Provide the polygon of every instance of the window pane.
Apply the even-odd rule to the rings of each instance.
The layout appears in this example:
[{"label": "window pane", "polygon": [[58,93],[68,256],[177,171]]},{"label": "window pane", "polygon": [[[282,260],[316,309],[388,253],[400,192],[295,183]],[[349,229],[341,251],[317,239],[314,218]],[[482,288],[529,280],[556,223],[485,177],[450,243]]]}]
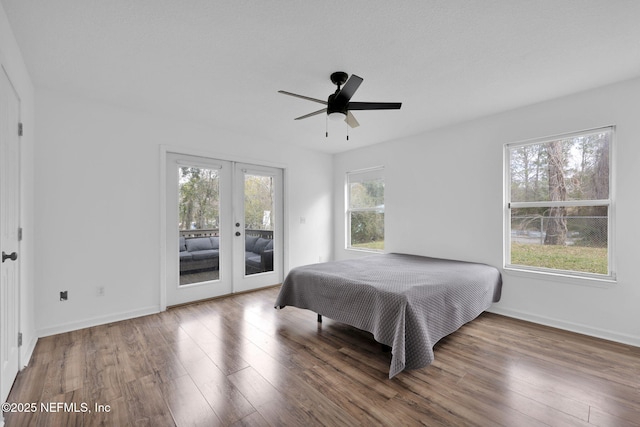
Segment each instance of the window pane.
[{"label": "window pane", "polygon": [[350,212],[351,242],[351,247],[358,248],[380,250],[384,250],[384,212],[371,211]]},{"label": "window pane", "polygon": [[509,149],[511,202],[591,200],[605,200],[609,198],[609,149],[612,132],[609,128],[590,133],[532,144],[515,146]]},{"label": "window pane", "polygon": [[511,265],[517,265],[609,275],[608,260],[608,206],[596,207],[538,208],[511,209]]},{"label": "window pane", "polygon": [[377,250],[381,252],[384,248],[384,183],[383,168],[379,167],[347,173],[348,225],[349,247],[359,249]]},{"label": "window pane", "polygon": [[244,207],[245,227],[245,274],[250,275],[269,271],[273,271],[274,245],[273,241],[275,218],[275,191],[274,180],[273,176],[245,173]]},{"label": "window pane", "polygon": [[179,203],[178,207],[179,233],[180,285],[184,285],[215,280],[219,280],[219,170],[194,167],[178,167]]},{"label": "window pane", "polygon": [[370,180],[362,182],[350,182],[349,187],[349,209],[384,207],[384,180],[380,178],[381,179]]}]

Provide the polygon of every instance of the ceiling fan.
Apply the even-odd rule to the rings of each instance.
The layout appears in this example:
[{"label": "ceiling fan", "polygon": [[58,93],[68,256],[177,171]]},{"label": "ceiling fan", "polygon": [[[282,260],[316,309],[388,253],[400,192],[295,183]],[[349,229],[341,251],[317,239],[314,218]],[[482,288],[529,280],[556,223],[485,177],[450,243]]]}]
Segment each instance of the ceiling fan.
[{"label": "ceiling fan", "polygon": [[401,103],[383,102],[350,102],[351,99],[363,80],[362,78],[354,74],[349,78],[348,74],[341,71],[331,73],[330,79],[337,87],[336,91],[332,94],[330,94],[327,101],[280,90],[279,93],[315,102],[326,105],[326,108],[295,118],[296,121],[327,112],[329,118],[336,120],[344,120],[352,129],[360,125],[351,112],[353,110],[376,110],[401,109]]}]

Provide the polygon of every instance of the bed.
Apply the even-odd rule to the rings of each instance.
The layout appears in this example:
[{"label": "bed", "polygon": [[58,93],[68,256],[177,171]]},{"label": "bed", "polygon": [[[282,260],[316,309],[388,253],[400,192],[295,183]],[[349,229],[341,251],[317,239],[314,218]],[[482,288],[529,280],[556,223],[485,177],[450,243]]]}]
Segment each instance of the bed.
[{"label": "bed", "polygon": [[417,369],[429,365],[434,359],[433,347],[443,337],[450,334],[479,315],[500,299],[502,282],[499,270],[494,267],[482,264],[395,253],[390,253],[296,267],[289,272],[276,299],[275,308],[280,309],[289,306],[312,310],[318,314],[318,321],[323,316],[372,333],[376,341],[390,347],[392,355],[389,373],[390,379],[405,369]]}]

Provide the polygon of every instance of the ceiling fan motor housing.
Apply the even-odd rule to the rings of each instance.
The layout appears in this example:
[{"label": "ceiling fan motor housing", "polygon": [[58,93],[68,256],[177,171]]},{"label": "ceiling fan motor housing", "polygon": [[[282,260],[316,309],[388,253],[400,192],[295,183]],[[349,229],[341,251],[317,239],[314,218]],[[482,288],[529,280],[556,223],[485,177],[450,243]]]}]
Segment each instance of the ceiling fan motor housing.
[{"label": "ceiling fan motor housing", "polygon": [[342,85],[346,83],[348,79],[348,74],[342,71],[338,71],[331,74],[330,78],[333,84],[337,85],[337,88],[334,94],[329,95],[328,99],[327,114],[330,115],[333,113],[340,113],[346,115],[347,113],[348,101],[350,100],[346,99],[342,103],[340,98],[336,99],[337,96],[340,91]]},{"label": "ceiling fan motor housing", "polygon": [[329,95],[328,99],[327,110],[327,114],[330,115],[333,113],[341,113],[345,115],[347,114],[348,101],[342,103],[339,98],[336,101],[337,89],[336,93]]}]

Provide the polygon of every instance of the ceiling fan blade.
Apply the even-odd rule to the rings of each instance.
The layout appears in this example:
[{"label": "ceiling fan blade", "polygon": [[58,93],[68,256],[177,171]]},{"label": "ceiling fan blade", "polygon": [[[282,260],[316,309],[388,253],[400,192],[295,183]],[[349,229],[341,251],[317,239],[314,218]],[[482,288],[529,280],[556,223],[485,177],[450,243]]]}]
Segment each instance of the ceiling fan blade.
[{"label": "ceiling fan blade", "polygon": [[336,102],[347,103],[352,97],[356,91],[359,87],[363,80],[362,78],[354,74],[351,75],[351,76],[341,89],[339,93],[335,97]]},{"label": "ceiling fan blade", "polygon": [[359,126],[361,126],[360,125],[354,116],[349,110],[347,113],[347,118],[346,116],[345,121],[351,128],[355,128]]},{"label": "ceiling fan blade", "polygon": [[296,118],[293,120],[299,120],[303,119],[316,115],[323,113],[326,113],[327,109],[326,108],[319,110]]},{"label": "ceiling fan blade", "polygon": [[377,110],[400,109],[402,104],[403,103],[398,103],[384,102],[380,103],[376,102],[349,102],[347,108],[349,110]]},{"label": "ceiling fan blade", "polygon": [[324,105],[328,105],[327,101],[322,100],[305,96],[281,90],[277,92],[279,93],[299,98],[319,103]]}]

